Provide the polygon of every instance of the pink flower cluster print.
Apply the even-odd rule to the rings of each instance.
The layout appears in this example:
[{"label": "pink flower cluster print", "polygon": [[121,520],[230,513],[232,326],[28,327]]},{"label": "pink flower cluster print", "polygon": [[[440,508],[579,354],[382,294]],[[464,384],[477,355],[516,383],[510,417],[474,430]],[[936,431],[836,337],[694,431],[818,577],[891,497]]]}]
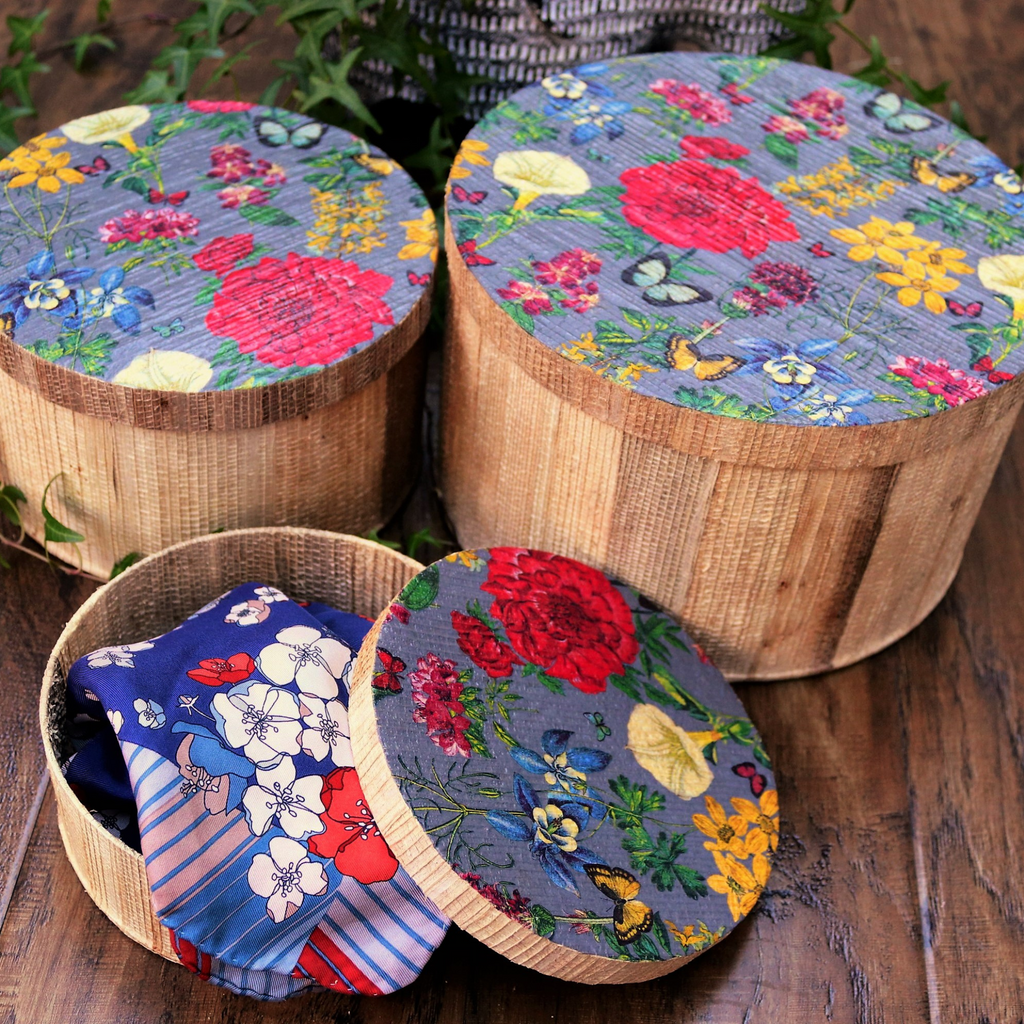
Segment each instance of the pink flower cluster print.
[{"label": "pink flower cluster print", "polygon": [[464,689],[455,662],[432,653],[418,659],[416,670],[409,673],[414,707],[412,717],[414,722],[425,724],[431,739],[446,755],[453,756],[459,754],[468,758],[471,754],[471,747],[466,734],[471,725],[470,719],[464,714],[465,708],[461,698]]}]

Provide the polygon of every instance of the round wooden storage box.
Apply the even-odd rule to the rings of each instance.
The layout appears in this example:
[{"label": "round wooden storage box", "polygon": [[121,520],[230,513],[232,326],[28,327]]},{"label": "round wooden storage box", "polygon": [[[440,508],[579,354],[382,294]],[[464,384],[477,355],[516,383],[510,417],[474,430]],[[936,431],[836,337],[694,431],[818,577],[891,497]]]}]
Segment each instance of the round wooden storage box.
[{"label": "round wooden storage box", "polygon": [[[397,165],[348,133],[288,112],[243,103],[195,101],[185,104],[127,107],[79,119],[26,143],[0,162],[5,201],[0,216],[0,315],[0,477],[28,494],[25,522],[32,536],[43,538],[40,498],[52,479],[47,503],[56,516],[86,536],[80,555],[86,569],[102,574],[131,550],[147,554],[189,537],[220,529],[286,523],[359,533],[383,524],[404,497],[418,469],[423,352],[416,343],[427,320],[437,242],[433,214],[419,189]],[[79,553],[55,544],[55,553],[77,562]]]},{"label": "round wooden storage box", "polygon": [[676,613],[728,676],[771,679],[846,665],[895,641],[928,614],[947,588],[1024,396],[1024,196],[1019,178],[979,143],[937,116],[865,83],[802,65],[758,57],[676,53],[622,59],[551,77],[495,108],[469,135],[453,169],[447,202],[451,288],[442,428],[444,497],[463,545],[520,544],[557,551],[607,569]]},{"label": "round wooden storage box", "polygon": [[535,550],[508,547],[456,553],[425,568],[381,614],[363,642],[352,676],[350,719],[353,752],[362,790],[388,845],[422,891],[459,926],[514,963],[566,980],[591,984],[640,982],[671,973],[726,937],[766,892],[779,840],[777,793],[763,742],[732,688],[675,621],[636,592],[579,561]]},{"label": "round wooden storage box", "polygon": [[103,646],[133,642],[162,633],[174,627],[214,597],[248,580],[261,580],[300,600],[317,600],[369,617],[375,617],[423,566],[413,560],[377,544],[355,537],[297,528],[266,528],[233,531],[184,542],[139,562],[87,600],[65,627],[46,666],[40,702],[40,720],[46,757],[58,810],[59,829],[71,864],[94,902],[130,939],[177,963],[167,930],[160,925],[153,912],[143,857],[109,833],[92,817],[65,780],[60,765],[64,749],[66,673],[80,656]]}]

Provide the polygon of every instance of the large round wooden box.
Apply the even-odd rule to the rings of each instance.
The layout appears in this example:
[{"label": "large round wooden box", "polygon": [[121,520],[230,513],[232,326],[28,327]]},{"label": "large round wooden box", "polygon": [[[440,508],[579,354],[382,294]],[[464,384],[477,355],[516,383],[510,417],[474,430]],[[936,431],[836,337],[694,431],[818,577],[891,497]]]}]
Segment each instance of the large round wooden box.
[{"label": "large round wooden box", "polygon": [[154,916],[143,857],[101,826],[71,789],[60,768],[66,752],[65,727],[66,676],[72,664],[83,655],[104,646],[139,641],[171,630],[211,599],[249,580],[262,580],[298,600],[317,600],[368,617],[376,616],[423,566],[403,555],[361,538],[297,528],[265,528],[234,531],[184,542],[141,561],[90,597],[66,626],[52,652],[43,679],[39,713],[47,765],[57,805],[59,827],[68,858],[89,895],[108,918],[133,940],[176,963],[169,933]]},{"label": "large round wooden box", "polygon": [[147,554],[183,539],[215,530],[285,523],[361,533],[385,522],[407,492],[418,467],[423,352],[416,343],[426,322],[437,243],[433,214],[419,189],[398,166],[348,133],[291,113],[235,102],[194,101],[187,104],[132,106],[78,119],[26,143],[0,162],[5,201],[0,212],[0,477],[25,491],[28,532],[41,540],[45,526],[38,506],[46,486],[49,510],[86,538],[78,553],[58,543],[54,552],[102,575],[131,550]]},{"label": "large round wooden box", "polygon": [[953,125],[890,92],[807,66],[758,57],[678,53],[628,58],[551,77],[495,108],[469,135],[453,168],[447,202],[451,281],[443,412],[443,492],[463,545],[523,544],[560,552],[609,570],[678,615],[728,676],[771,679],[846,665],[896,640],[925,617],[946,591],[1024,395],[1024,197],[1020,180],[997,157]]}]

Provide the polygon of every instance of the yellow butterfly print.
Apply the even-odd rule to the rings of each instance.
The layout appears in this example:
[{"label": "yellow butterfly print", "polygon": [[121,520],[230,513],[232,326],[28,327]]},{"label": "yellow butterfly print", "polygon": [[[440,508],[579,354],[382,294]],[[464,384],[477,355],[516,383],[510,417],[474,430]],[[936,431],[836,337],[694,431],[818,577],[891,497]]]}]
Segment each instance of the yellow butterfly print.
[{"label": "yellow butterfly print", "polygon": [[627,749],[631,750],[638,764],[674,793],[686,800],[695,798],[707,790],[713,779],[713,773],[696,738],[674,722],[665,712],[652,704],[639,704],[634,707],[627,725]]},{"label": "yellow butterfly print", "polygon": [[622,868],[592,864],[585,866],[585,871],[600,892],[615,903],[612,915],[615,933],[619,941],[625,944],[633,942],[642,934],[651,930],[654,918],[651,908],[637,898],[642,887],[637,878]]},{"label": "yellow butterfly print", "polygon": [[388,159],[372,157],[368,154],[357,154],[354,158],[355,162],[381,176],[387,176],[391,174],[397,165],[392,160]]},{"label": "yellow butterfly print", "polygon": [[671,368],[683,371],[692,369],[696,377],[701,380],[718,380],[739,369],[745,364],[746,360],[734,356],[717,354],[704,357],[695,343],[680,334],[674,334],[668,340],[666,357]]},{"label": "yellow butterfly print", "polygon": [[944,193],[958,193],[977,181],[977,177],[969,172],[961,171],[946,174],[940,171],[935,163],[922,157],[917,156],[912,159],[911,166],[911,174],[918,182],[927,186],[934,186]]}]

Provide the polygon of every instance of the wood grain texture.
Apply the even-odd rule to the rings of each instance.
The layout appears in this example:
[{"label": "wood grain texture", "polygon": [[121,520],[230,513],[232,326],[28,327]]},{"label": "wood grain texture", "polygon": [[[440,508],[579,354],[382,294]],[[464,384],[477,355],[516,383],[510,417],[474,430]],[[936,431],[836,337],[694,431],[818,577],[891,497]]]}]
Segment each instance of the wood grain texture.
[{"label": "wood grain texture", "polygon": [[[324,405],[311,395],[308,411],[289,400],[292,415],[257,425],[227,429],[155,429],[70,409],[0,371],[0,478],[17,481],[30,500],[24,521],[29,534],[41,540],[44,527],[38,503],[50,479],[63,473],[47,501],[54,514],[86,535],[80,554],[86,570],[106,576],[115,562],[129,552],[152,553],[177,542],[217,530],[285,523],[360,534],[386,523],[414,482],[420,458],[417,432],[421,420],[424,355],[417,344],[429,307],[421,302],[392,333],[401,335],[396,362],[378,365],[368,384]],[[201,398],[206,394],[168,396],[164,392],[140,391],[156,410],[166,397]],[[66,546],[54,545],[54,553],[74,562],[79,557]],[[135,391],[74,375],[111,391]],[[219,397],[255,394],[254,389],[210,394]],[[381,355],[395,356],[386,342]],[[320,374],[300,379],[315,381]]]},{"label": "wood grain texture", "polygon": [[[62,850],[52,799],[25,834],[27,849],[21,871],[10,860],[34,801],[42,754],[34,728],[35,691],[51,644],[90,585],[65,579],[24,558],[0,578],[0,731],[4,825],[0,832],[0,879],[18,878],[0,940],[0,1023],[5,1024],[193,1024],[250,1024],[301,1020],[306,1024],[598,1024],[606,1021],[666,1024],[1020,1024],[1024,1017],[1022,946],[1024,702],[1024,531],[1024,426],[1015,429],[971,535],[956,581],[929,619],[890,649],[851,668],[806,680],[737,686],[774,758],[785,834],[764,908],[720,946],[665,979],[599,989],[554,980],[505,961],[454,929],[414,986],[381,1000],[320,994],[279,1005],[262,1004],[215,989],[130,942],[102,916],[82,890]],[[859,0],[851,16],[856,31],[877,36],[902,69],[928,83],[947,77],[976,130],[989,134],[989,145],[1012,164],[1024,158],[1024,93],[1015,88],[1024,56],[1024,4],[1017,0]],[[165,30],[141,23],[125,31],[127,55],[101,56],[84,91],[62,56],[46,58],[55,67],[41,95],[41,128],[116,102],[128,82],[137,80]],[[399,516],[406,534],[426,525],[445,535],[428,476]],[[54,42],[89,28],[90,7],[59,0],[46,30]],[[259,49],[260,75],[241,84],[253,96],[275,72],[264,63],[291,44],[280,32]],[[850,71],[864,61],[841,38],[836,68]],[[33,14],[43,2],[8,3],[10,13]]]},{"label": "wood grain texture", "polygon": [[39,721],[47,767],[58,810],[59,827],[70,862],[95,903],[125,934],[155,953],[176,962],[169,935],[154,915],[143,857],[112,836],[96,822],[62,776],[67,673],[76,660],[98,647],[147,639],[172,629],[213,597],[250,580],[277,587],[296,600],[322,600],[342,610],[370,616],[383,606],[423,567],[418,562],[378,544],[357,537],[291,528],[269,528],[226,532],[181,543],[140,562],[90,597],[70,620],[55,644],[46,666],[39,702]]},{"label": "wood grain texture", "polygon": [[505,545],[532,547],[578,558],[632,584],[679,618],[729,679],[774,679],[805,675],[851,664],[904,635],[934,608],[951,581],[968,534],[1024,397],[1024,374],[987,396],[938,415],[840,430],[756,423],[699,412],[633,392],[571,362],[527,334],[492,299],[459,255],[449,223],[446,242],[451,285],[442,398],[442,493],[461,543],[472,548]]}]

